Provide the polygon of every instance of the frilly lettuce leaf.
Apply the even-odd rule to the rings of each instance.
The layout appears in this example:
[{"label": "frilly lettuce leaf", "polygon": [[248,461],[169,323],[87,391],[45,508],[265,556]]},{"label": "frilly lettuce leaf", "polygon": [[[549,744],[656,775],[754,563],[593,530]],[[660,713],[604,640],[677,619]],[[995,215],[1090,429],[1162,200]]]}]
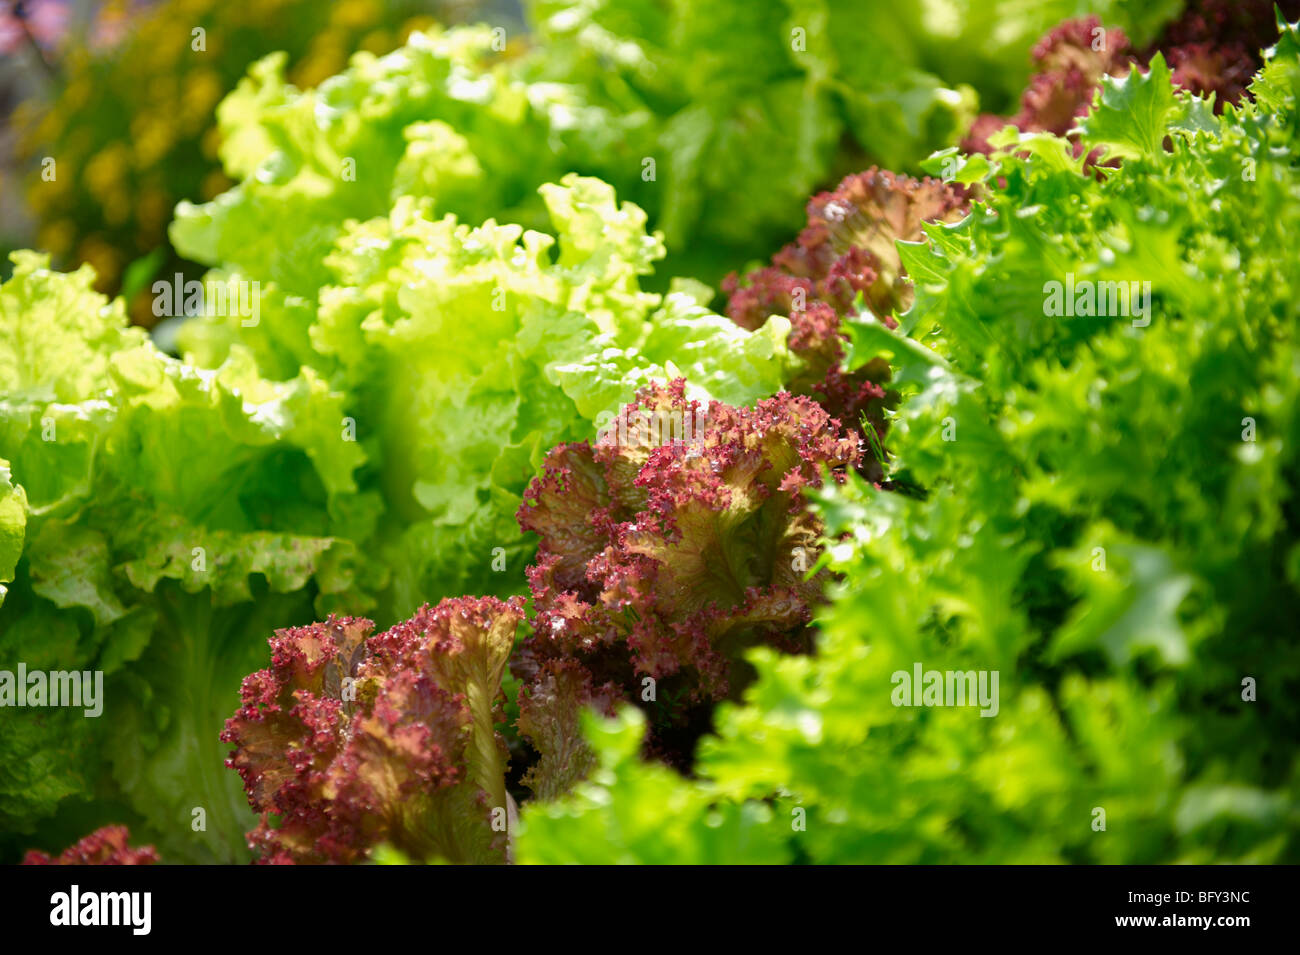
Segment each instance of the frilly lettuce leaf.
[{"label": "frilly lettuce leaf", "polygon": [[[55,273],[41,255],[17,253],[13,277],[0,288],[0,456],[9,462],[0,489],[0,578],[13,581],[0,615],[0,668],[102,671],[106,683],[100,718],[67,708],[6,710],[0,795],[0,816],[8,833],[28,832],[70,796],[98,795],[125,802],[146,821],[145,831],[176,860],[230,859],[247,819],[239,793],[222,767],[223,754],[213,740],[237,695],[239,678],[264,655],[267,629],[340,606],[362,606],[385,583],[382,568],[361,565],[353,541],[372,533],[377,511],[371,495],[360,493],[353,474],[366,460],[360,445],[345,436],[343,399],[311,368],[280,382],[259,377],[251,352],[236,344],[215,369],[197,369],[158,352],[142,330],[128,327],[121,301],[109,302],[92,290],[92,272]],[[191,830],[193,808],[206,811],[206,829]],[[41,839],[54,844],[68,835],[42,829]]]},{"label": "frilly lettuce leaf", "polygon": [[522,864],[606,864],[635,863],[674,865],[743,864],[778,864],[792,861],[780,831],[789,824],[772,807],[756,802],[742,804],[720,802],[707,786],[686,786],[673,770],[655,762],[644,762],[638,755],[647,720],[640,710],[625,705],[614,719],[605,720],[588,711],[581,719],[598,761],[588,781],[578,783],[574,793],[558,801],[532,801],[523,808],[515,858]]},{"label": "frilly lettuce leaf", "polygon": [[311,294],[330,281],[323,260],[349,219],[368,219],[385,213],[399,195],[434,198],[439,212],[453,212],[475,222],[497,215],[530,222],[527,205],[536,219],[535,187],[562,171],[546,146],[549,133],[542,114],[530,105],[525,87],[498,63],[489,27],[470,27],[414,35],[405,47],[383,57],[357,53],[348,69],[311,91],[299,91],[284,80],[285,56],[276,53],[258,62],[217,111],[223,137],[222,160],[228,174],[241,180],[234,188],[202,207],[182,202],[170,234],[177,249],[191,260],[237,268],[264,282],[274,281],[286,294]]},{"label": "frilly lettuce leaf", "polygon": [[16,565],[22,551],[26,521],[26,499],[23,487],[13,485],[11,469],[8,462],[0,458],[0,605],[2,605],[7,591],[7,583],[12,580]]}]

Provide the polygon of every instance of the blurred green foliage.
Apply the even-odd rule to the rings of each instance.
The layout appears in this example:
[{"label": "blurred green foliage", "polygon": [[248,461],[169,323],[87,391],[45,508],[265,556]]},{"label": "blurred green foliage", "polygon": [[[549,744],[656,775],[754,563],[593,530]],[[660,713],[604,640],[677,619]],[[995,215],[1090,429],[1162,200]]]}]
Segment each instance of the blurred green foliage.
[{"label": "blurred green foliage", "polygon": [[[431,26],[434,17],[461,16],[469,4],[455,0],[349,0],[329,4],[306,0],[261,0],[255,3],[223,3],[216,0],[168,0],[145,8],[115,0],[99,9],[89,36],[68,36],[64,53],[56,60],[48,95],[21,104],[13,118],[25,198],[38,224],[34,244],[66,267],[89,261],[95,268],[100,292],[138,291],[154,273],[170,275],[179,262],[167,247],[166,229],[179,199],[210,199],[230,186],[218,163],[215,107],[255,58],[280,49],[288,54],[293,82],[309,88],[339,71],[358,48],[382,54],[403,42],[411,30]],[[133,319],[151,325],[147,293],[129,303]],[[163,248],[148,260],[134,282],[126,273],[132,261]],[[53,158],[52,170],[42,162]]]}]

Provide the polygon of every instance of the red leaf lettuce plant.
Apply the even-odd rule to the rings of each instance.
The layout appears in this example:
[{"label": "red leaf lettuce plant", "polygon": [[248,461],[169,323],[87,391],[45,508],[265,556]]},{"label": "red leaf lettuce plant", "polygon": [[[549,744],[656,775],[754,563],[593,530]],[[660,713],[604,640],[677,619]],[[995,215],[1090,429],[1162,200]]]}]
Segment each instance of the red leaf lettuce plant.
[{"label": "red leaf lettuce plant", "polygon": [[262,813],[261,823],[249,836],[249,844],[265,863],[344,863],[365,861],[376,844],[386,843],[411,858],[467,863],[503,862],[506,858],[506,825],[512,810],[505,789],[506,748],[494,725],[499,718],[500,684],[523,611],[520,600],[454,598],[419,610],[411,619],[372,637],[373,623],[366,619],[331,617],[324,623],[278,631],[272,641],[272,666],[246,678],[241,689],[243,706],[227,724],[222,739],[236,746],[227,765],[239,771],[252,807]]}]

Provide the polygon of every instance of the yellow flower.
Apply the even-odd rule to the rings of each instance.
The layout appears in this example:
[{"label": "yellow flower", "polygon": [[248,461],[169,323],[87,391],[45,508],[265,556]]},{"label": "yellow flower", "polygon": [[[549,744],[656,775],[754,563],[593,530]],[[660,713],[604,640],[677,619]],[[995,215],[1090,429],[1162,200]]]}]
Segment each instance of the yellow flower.
[{"label": "yellow flower", "polygon": [[150,168],[159,162],[173,146],[174,141],[172,128],[162,117],[143,112],[132,121],[131,132],[134,144],[134,156],[136,168],[142,170]]},{"label": "yellow flower", "polygon": [[188,129],[196,131],[202,128],[210,118],[213,110],[223,93],[222,82],[214,69],[200,69],[187,78],[182,96],[181,115]]},{"label": "yellow flower", "polygon": [[191,32],[195,25],[190,18],[174,23],[160,17],[155,20],[145,20],[136,27],[128,46],[122,56],[122,61],[131,63],[144,76],[167,74],[175,69],[178,59],[183,55],[195,55],[191,49]]},{"label": "yellow flower", "polygon": [[136,202],[136,217],[144,240],[140,244],[147,247],[159,241],[163,235],[172,210],[172,204],[167,193],[156,186],[147,186],[139,195]]},{"label": "yellow flower", "polygon": [[77,263],[89,263],[96,271],[98,278],[95,284],[96,290],[105,291],[114,288],[122,266],[122,256],[113,245],[96,235],[91,235],[82,241],[77,251]]},{"label": "yellow flower", "polygon": [[302,89],[314,87],[342,69],[346,62],[347,53],[345,47],[346,40],[332,31],[328,30],[315,38],[311,50],[298,66],[292,70],[291,81]]},{"label": "yellow flower", "polygon": [[93,85],[88,77],[83,74],[77,76],[66,86],[60,101],[60,108],[70,112],[74,112],[82,108],[89,102],[93,89]]},{"label": "yellow flower", "polygon": [[370,52],[378,56],[388,52],[394,47],[391,37],[387,30],[379,29],[370,32],[363,37],[359,45],[360,49]]},{"label": "yellow flower", "polygon": [[175,75],[163,74],[151,77],[147,85],[145,92],[150,108],[167,111],[180,101],[180,85]]},{"label": "yellow flower", "polygon": [[203,201],[211,200],[231,187],[234,183],[219,170],[214,170],[204,178],[200,186],[199,194]]},{"label": "yellow flower", "polygon": [[411,33],[428,31],[437,24],[437,20],[433,17],[425,15],[420,15],[407,19],[402,25],[399,32],[402,42],[406,42]]},{"label": "yellow flower", "polygon": [[115,192],[120,188],[128,168],[129,153],[126,146],[120,142],[113,142],[93,156],[86,165],[83,174],[83,180],[92,195],[102,196]]},{"label": "yellow flower", "polygon": [[40,144],[53,142],[59,138],[63,131],[63,121],[62,114],[56,110],[51,110],[41,118],[33,133],[34,144],[39,151]]},{"label": "yellow flower", "polygon": [[86,48],[73,45],[66,50],[61,66],[67,76],[85,72],[92,63],[90,51]]},{"label": "yellow flower", "polygon": [[118,190],[98,196],[105,221],[110,226],[121,226],[129,220],[133,207],[133,202],[129,191]]},{"label": "yellow flower", "polygon": [[85,165],[98,149],[102,134],[89,123],[79,123],[70,126],[51,139],[51,143],[62,139],[58,149],[58,160],[61,168],[65,162],[74,171]]},{"label": "yellow flower", "polygon": [[175,14],[178,18],[197,18],[212,12],[216,4],[215,0],[177,0],[174,4]]},{"label": "yellow flower", "polygon": [[363,28],[373,23],[379,18],[381,11],[379,5],[371,0],[343,0],[334,5],[331,11],[331,21],[334,25],[357,29]]},{"label": "yellow flower", "polygon": [[219,152],[222,140],[221,132],[219,126],[213,124],[206,129],[200,138],[200,149],[204,158],[211,161],[216,161],[219,157]]},{"label": "yellow flower", "polygon": [[44,224],[39,230],[37,236],[37,247],[43,251],[47,251],[56,258],[62,258],[70,252],[74,244],[77,233],[77,227],[73,221],[66,219],[57,219]]}]

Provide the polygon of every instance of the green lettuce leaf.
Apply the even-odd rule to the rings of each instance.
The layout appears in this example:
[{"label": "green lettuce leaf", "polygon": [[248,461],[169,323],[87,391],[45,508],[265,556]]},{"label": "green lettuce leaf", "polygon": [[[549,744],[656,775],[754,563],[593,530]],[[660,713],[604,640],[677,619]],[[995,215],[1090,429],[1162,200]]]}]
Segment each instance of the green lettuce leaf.
[{"label": "green lettuce leaf", "polygon": [[12,581],[16,565],[22,551],[27,509],[25,493],[22,488],[13,485],[11,469],[8,461],[0,459],[0,606],[3,605],[8,582]]},{"label": "green lettuce leaf", "polygon": [[[155,350],[142,330],[128,327],[120,300],[110,303],[93,291],[90,269],[60,275],[37,254],[16,253],[14,275],[0,289],[0,456],[12,463],[0,488],[0,577],[13,582],[0,613],[0,670],[75,670],[102,674],[104,693],[99,717],[66,707],[6,709],[0,815],[10,839],[33,831],[43,817],[71,818],[63,803],[73,796],[125,804],[145,822],[141,830],[174,861],[233,860],[250,817],[215,736],[237,700],[238,681],[265,656],[265,635],[274,628],[337,606],[364,606],[385,581],[382,568],[361,565],[353,540],[372,533],[377,510],[353,479],[366,454],[344,435],[342,399],[310,368],[283,382],[260,378],[248,350],[234,345],[223,363],[209,371],[186,365]],[[55,829],[41,829],[34,838],[57,843]]]}]

